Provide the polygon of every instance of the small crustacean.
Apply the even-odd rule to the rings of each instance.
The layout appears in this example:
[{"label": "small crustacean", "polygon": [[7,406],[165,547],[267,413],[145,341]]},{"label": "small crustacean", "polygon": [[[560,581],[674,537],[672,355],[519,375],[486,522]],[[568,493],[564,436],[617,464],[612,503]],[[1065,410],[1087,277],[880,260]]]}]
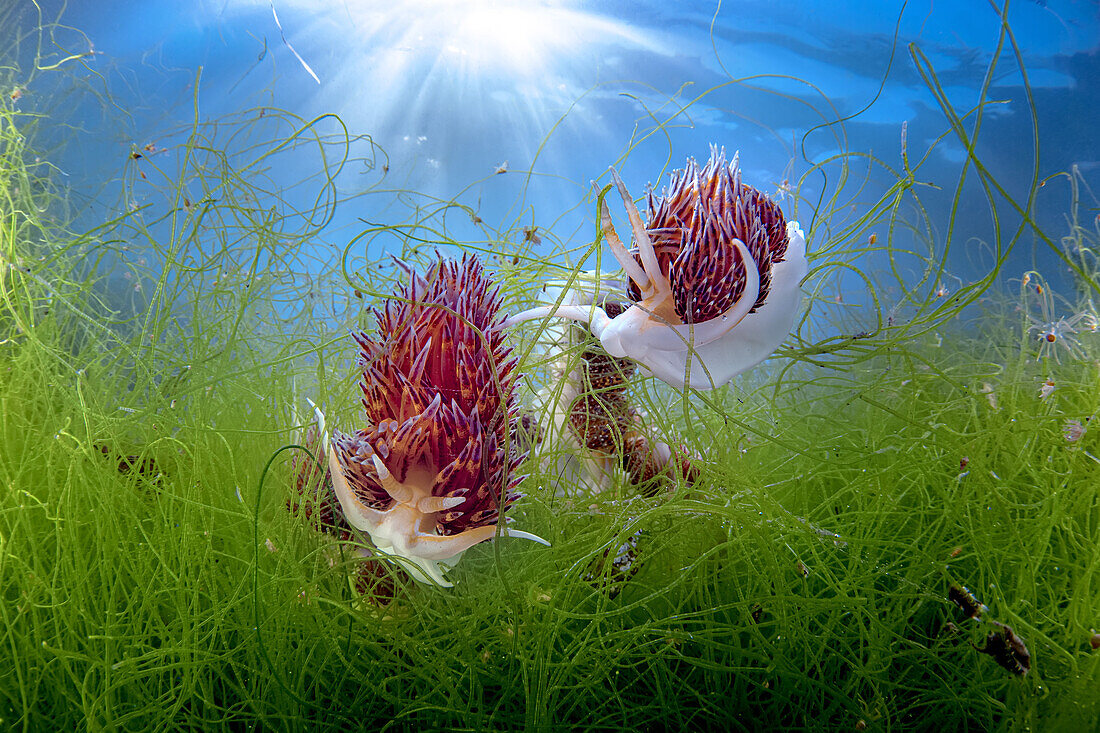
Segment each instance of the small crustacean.
[{"label": "small crustacean", "polygon": [[98,449],[100,453],[111,461],[117,462],[117,469],[120,473],[152,481],[157,482],[165,475],[155,458],[131,454],[127,455],[112,450],[107,444],[97,443],[93,446]]},{"label": "small crustacean", "polygon": [[650,192],[648,221],[645,225],[625,186],[614,169],[610,173],[625,205],[631,224],[636,248],[628,250],[617,235],[606,205],[600,200],[603,235],[629,279],[628,295],[634,303],[613,318],[599,307],[571,305],[537,307],[509,317],[507,325],[554,315],[587,322],[610,356],[631,358],[673,387],[716,388],[769,356],[791,329],[800,306],[800,281],[808,271],[803,233],[797,222],[787,222],[777,204],[762,192],[742,182],[737,158],[727,165],[724,152],[712,147],[710,161],[700,170],[692,158],[684,170],[674,172],[668,188],[658,199]]},{"label": "small crustacean", "polygon": [[948,599],[960,608],[966,615],[967,619],[979,619],[983,613],[989,611],[988,607],[979,601],[966,587],[956,583],[952,583],[948,592]]},{"label": "small crustacean", "polygon": [[[501,515],[519,497],[517,468],[524,456],[512,440],[518,421],[514,387],[517,376],[498,315],[499,294],[475,257],[463,257],[461,262],[440,261],[424,279],[408,269],[411,282],[377,311],[377,336],[354,334],[360,350],[362,400],[370,425],[349,435],[334,431],[326,450],[334,488],[349,524],[368,533],[378,551],[395,557],[415,580],[449,586],[442,573],[457,563],[465,549],[496,536],[527,538],[548,545],[539,536],[505,527]],[[324,435],[323,414],[316,415]]]}]

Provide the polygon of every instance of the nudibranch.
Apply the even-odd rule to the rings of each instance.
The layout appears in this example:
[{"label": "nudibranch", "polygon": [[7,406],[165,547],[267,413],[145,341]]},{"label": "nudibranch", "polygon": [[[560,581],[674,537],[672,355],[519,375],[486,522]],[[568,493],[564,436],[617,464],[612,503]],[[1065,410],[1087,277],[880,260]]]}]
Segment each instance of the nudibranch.
[{"label": "nudibranch", "polygon": [[525,456],[512,439],[517,430],[518,409],[514,393],[517,361],[505,345],[499,294],[477,259],[465,255],[460,262],[439,261],[424,278],[406,267],[411,282],[374,312],[377,322],[376,335],[353,334],[359,347],[360,387],[369,425],[348,435],[334,430],[327,450],[334,489],[348,522],[368,534],[378,551],[395,557],[415,580],[451,586],[442,573],[455,565],[467,548],[500,535],[550,544],[533,534],[508,528],[500,518],[520,496],[515,489],[522,478],[515,471]]},{"label": "nudibranch", "polygon": [[[682,445],[667,443],[648,423],[647,415],[634,404],[629,393],[629,385],[636,368],[635,361],[610,356],[593,338],[588,328],[580,323],[546,330],[551,336],[551,366],[553,386],[540,391],[538,397],[547,427],[567,450],[552,454],[553,463],[547,470],[558,477],[560,494],[580,489],[594,494],[609,489],[621,469],[625,473],[627,484],[653,495],[678,475],[690,484],[699,477],[698,457]],[[628,307],[624,302],[606,296],[598,305],[594,303],[595,294],[584,284],[551,283],[544,287],[543,301],[600,307],[612,318]]]},{"label": "nudibranch", "polygon": [[[627,392],[630,378],[635,370],[635,363],[629,359],[613,357],[590,340],[580,354],[579,365],[569,377],[581,384],[569,410],[570,428],[580,444],[594,455],[602,457],[607,464],[619,463],[626,472],[630,484],[641,488],[652,495],[658,491],[651,481],[659,476],[665,479],[672,479],[672,465],[678,466],[680,474],[690,484],[698,478],[699,471],[690,458],[687,449],[663,442],[652,429],[647,429],[645,414],[633,405]],[[620,302],[606,301],[601,307],[611,318],[618,315],[627,307]]]},{"label": "nudibranch", "polygon": [[633,304],[614,318],[596,306],[561,305],[533,308],[508,318],[506,325],[553,315],[585,321],[611,356],[632,359],[675,388],[715,389],[766,358],[777,348],[792,328],[801,304],[800,283],[808,271],[804,234],[796,221],[787,222],[778,205],[764,193],[742,182],[737,156],[727,165],[724,151],[712,146],[710,159],[702,170],[691,157],[684,169],[673,171],[669,185],[659,198],[648,193],[648,219],[645,225],[623,182],[613,169],[610,173],[627,209],[635,244],[629,251],[617,235],[605,202],[600,202],[602,234],[629,279],[627,292]]}]

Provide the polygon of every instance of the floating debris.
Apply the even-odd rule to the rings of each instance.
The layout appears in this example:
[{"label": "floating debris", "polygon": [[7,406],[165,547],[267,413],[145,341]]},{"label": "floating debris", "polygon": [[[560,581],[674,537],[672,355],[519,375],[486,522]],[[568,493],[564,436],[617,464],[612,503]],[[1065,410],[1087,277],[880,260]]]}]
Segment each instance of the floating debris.
[{"label": "floating debris", "polygon": [[319,77],[300,54],[293,47],[286,38],[284,31],[277,14],[272,0],[271,7],[273,17],[275,24],[279,31],[282,40],[284,44],[296,58],[305,70],[314,80],[317,84],[321,84]]},{"label": "floating debris", "polygon": [[524,242],[529,242],[535,245],[540,245],[542,241],[541,237],[537,233],[538,226],[531,225],[531,226],[523,226]]}]

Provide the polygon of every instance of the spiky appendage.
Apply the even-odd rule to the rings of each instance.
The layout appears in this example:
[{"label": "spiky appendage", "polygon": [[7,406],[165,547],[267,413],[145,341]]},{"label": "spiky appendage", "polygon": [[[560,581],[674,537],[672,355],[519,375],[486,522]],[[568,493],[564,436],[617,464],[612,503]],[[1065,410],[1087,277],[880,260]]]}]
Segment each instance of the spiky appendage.
[{"label": "spiky appendage", "polygon": [[497,525],[502,515],[519,496],[515,489],[522,478],[515,471],[525,455],[509,440],[517,430],[517,409],[514,393],[516,359],[511,357],[498,316],[500,296],[476,258],[464,256],[461,262],[441,261],[423,278],[409,270],[411,281],[376,311],[377,335],[354,334],[360,350],[362,400],[370,425],[349,435],[334,431],[328,458],[335,490],[350,524],[368,533],[379,551],[396,557],[416,580],[450,586],[442,575],[471,546],[500,534],[548,543],[533,535]]},{"label": "spiky appendage", "polygon": [[[354,530],[347,521],[336,497],[326,457],[327,448],[320,429],[315,425],[310,425],[305,432],[302,443],[309,453],[296,452],[292,459],[292,483],[296,491],[295,496],[286,500],[286,507],[291,513],[304,519],[315,530],[347,543],[354,539]],[[377,562],[358,562],[355,567],[355,575],[350,580],[361,596],[370,596],[376,604],[387,605],[396,599],[397,589],[393,575],[380,568]],[[373,554],[369,549],[360,547],[355,549],[361,560],[367,560]]]},{"label": "spiky appendage", "polygon": [[[651,189],[647,194],[648,210],[646,229],[662,272],[669,279],[675,316],[684,324],[702,323],[719,317],[739,301],[746,287],[745,260],[740,250],[731,245],[734,240],[741,240],[757,269],[758,281],[756,300],[749,313],[764,305],[770,291],[773,266],[784,261],[788,245],[787,223],[778,205],[762,192],[742,182],[737,155],[727,167],[724,151],[712,146],[711,157],[702,172],[693,158],[689,158],[685,169],[674,171],[668,187],[656,199]],[[644,297],[632,281],[628,290],[633,301],[641,301]],[[642,262],[636,245],[632,253],[639,267]]]},{"label": "spiky appendage", "polygon": [[629,251],[618,237],[605,204],[601,203],[602,230],[611,250],[630,280],[627,292],[635,303],[615,318],[597,309],[567,305],[535,308],[510,317],[508,323],[554,315],[586,321],[611,356],[632,358],[671,386],[714,389],[766,358],[777,348],[792,327],[801,303],[799,284],[808,271],[804,236],[797,222],[786,222],[778,206],[760,191],[742,183],[736,159],[727,166],[724,153],[712,145],[711,158],[701,171],[691,158],[684,170],[674,172],[669,187],[658,200],[650,194],[649,223],[645,225],[627,190],[615,171],[611,172],[630,219],[636,247]]},{"label": "spiky appendage", "polygon": [[303,445],[310,453],[295,452],[292,458],[292,482],[297,494],[286,501],[287,509],[292,513],[302,517],[316,530],[345,541],[353,539],[353,530],[344,517],[332,488],[332,480],[327,464],[324,442],[317,426],[311,424],[305,431]]}]

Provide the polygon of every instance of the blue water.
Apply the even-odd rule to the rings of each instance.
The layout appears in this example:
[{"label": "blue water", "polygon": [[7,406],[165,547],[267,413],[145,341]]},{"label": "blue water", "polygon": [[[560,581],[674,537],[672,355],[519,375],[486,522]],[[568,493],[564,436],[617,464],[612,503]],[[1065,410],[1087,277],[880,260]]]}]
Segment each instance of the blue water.
[{"label": "blue water", "polygon": [[[746,181],[770,193],[842,148],[874,154],[890,165],[899,166],[903,124],[911,154],[919,154],[948,130],[943,116],[909,55],[913,43],[931,60],[951,102],[963,113],[979,102],[981,87],[1002,23],[990,2],[919,0],[742,0],[734,2],[328,2],[280,0],[269,1],[176,2],[172,0],[70,2],[60,19],[79,31],[57,36],[73,53],[95,49],[81,74],[89,87],[109,97],[115,106],[107,110],[82,101],[75,140],[58,161],[76,190],[92,198],[97,186],[119,178],[132,146],[175,139],[194,113],[192,94],[199,70],[198,114],[206,120],[260,104],[288,109],[307,119],[332,112],[354,133],[369,134],[388,153],[388,172],[364,164],[346,171],[337,182],[345,196],[372,187],[408,189],[469,204],[493,228],[521,219],[575,246],[591,240],[595,228],[590,204],[578,205],[587,190],[614,164],[635,194],[690,155],[705,158],[711,142],[739,151]],[[1041,147],[1040,178],[1077,165],[1088,181],[1100,184],[1100,140],[1094,124],[1100,101],[1100,4],[1094,1],[1015,0],[1007,13],[1035,95]],[[1011,46],[1006,45],[988,97],[1002,102],[985,112],[978,153],[1011,195],[1024,196],[1034,168],[1032,120]],[[950,136],[921,169],[920,179],[946,188],[924,192],[942,238],[965,150]],[[377,195],[340,208],[317,242],[341,246],[364,228],[359,218],[386,223],[393,203]],[[994,238],[989,208],[978,187],[966,190],[953,239],[961,242]],[[1039,218],[1058,235],[1068,206],[1068,188],[1061,180],[1040,191]],[[1055,268],[1048,252],[1027,234],[1017,248],[1010,275],[1034,265]],[[952,265],[961,278],[982,265],[973,251]],[[287,166],[275,175],[288,186],[311,171]],[[822,122],[844,116],[844,143]],[[875,179],[859,201],[869,203],[889,179]],[[44,2],[47,19],[62,6]]]}]

